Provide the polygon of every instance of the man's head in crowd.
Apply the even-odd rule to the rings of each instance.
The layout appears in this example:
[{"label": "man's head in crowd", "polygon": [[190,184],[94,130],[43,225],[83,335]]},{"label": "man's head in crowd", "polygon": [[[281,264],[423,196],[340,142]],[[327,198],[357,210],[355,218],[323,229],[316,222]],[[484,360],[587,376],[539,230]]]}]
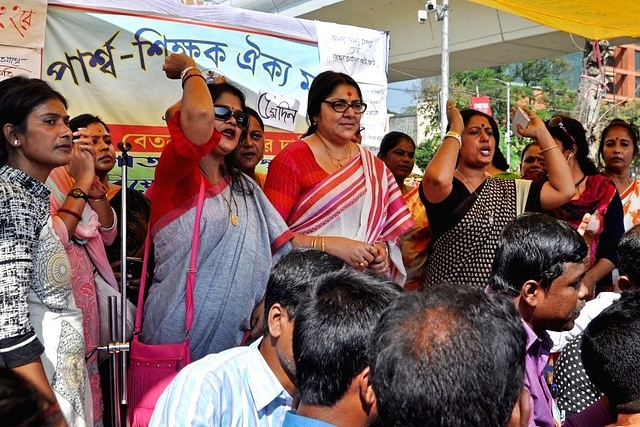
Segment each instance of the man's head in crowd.
[{"label": "man's head in crowd", "polygon": [[502,232],[496,252],[489,281],[489,285],[493,292],[505,295],[513,299],[523,319],[535,330],[545,330],[560,331],[571,329],[588,292],[582,281],[585,271],[584,259],[587,254],[587,246],[583,238],[565,222],[540,213],[524,213],[508,224]]},{"label": "man's head in crowd", "polygon": [[296,366],[296,383],[300,396],[299,415],[322,420],[340,426],[352,426],[367,425],[376,420],[375,397],[369,381],[368,349],[372,331],[383,310],[403,292],[398,285],[374,273],[363,273],[350,269],[326,274],[320,277],[310,299],[299,307],[296,317],[293,339],[293,350]]},{"label": "man's head in crowd", "polygon": [[640,291],[634,290],[622,294],[621,298],[593,319],[583,333],[581,348],[583,365],[588,377],[599,390],[607,397],[612,408],[619,414],[640,414],[640,371],[639,367],[640,357]]},{"label": "man's head in crowd", "polygon": [[619,281],[619,287],[623,290],[640,287],[640,223],[627,231],[622,237],[618,245],[618,268],[620,276]]},{"label": "man's head in crowd", "polygon": [[264,336],[260,349],[267,362],[281,382],[291,384],[295,383],[295,364],[293,360],[292,337],[297,308],[309,295],[318,277],[327,272],[350,268],[345,262],[334,256],[322,251],[311,249],[294,249],[278,261],[272,269],[267,285],[265,296]]},{"label": "man's head in crowd", "polygon": [[524,379],[525,333],[518,313],[510,299],[497,295],[488,295],[477,289],[448,285],[436,285],[427,292],[405,294],[392,303],[383,314],[374,332],[369,352],[371,379],[376,396],[381,424],[390,427],[434,426],[505,426],[522,391]]}]

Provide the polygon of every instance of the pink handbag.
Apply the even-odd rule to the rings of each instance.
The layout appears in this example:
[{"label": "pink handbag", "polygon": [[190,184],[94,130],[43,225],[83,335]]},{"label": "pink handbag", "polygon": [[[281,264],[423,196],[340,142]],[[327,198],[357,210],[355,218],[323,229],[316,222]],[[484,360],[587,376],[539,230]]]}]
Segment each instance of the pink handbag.
[{"label": "pink handbag", "polygon": [[143,265],[143,272],[140,286],[134,333],[129,352],[129,366],[127,376],[128,406],[128,419],[131,427],[147,427],[158,399],[169,384],[182,368],[191,362],[189,342],[189,332],[192,324],[194,307],[193,302],[193,292],[197,271],[197,258],[200,222],[202,212],[204,196],[204,180],[202,178],[199,192],[192,240],[190,264],[186,282],[186,305],[185,338],[183,342],[167,344],[145,344],[139,340],[142,324],[147,264],[151,237],[147,235]]}]

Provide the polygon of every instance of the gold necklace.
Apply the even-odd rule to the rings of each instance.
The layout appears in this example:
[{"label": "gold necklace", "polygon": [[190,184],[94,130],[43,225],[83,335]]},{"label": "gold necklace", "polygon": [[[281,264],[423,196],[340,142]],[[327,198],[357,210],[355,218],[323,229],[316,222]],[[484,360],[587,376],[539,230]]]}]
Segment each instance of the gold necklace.
[{"label": "gold necklace", "polygon": [[[230,221],[233,226],[237,226],[239,222],[239,219],[237,215],[232,210],[229,202],[226,198],[223,193],[220,193],[224,201],[227,205],[229,209]],[[238,211],[238,206],[234,197],[233,196],[233,191],[230,187],[231,199],[234,204],[235,210]]]},{"label": "gold necklace", "polygon": [[[229,210],[229,215],[230,221],[233,226],[237,226],[239,222],[239,217],[232,210],[229,202],[226,198],[222,192],[220,194],[222,197]],[[231,199],[234,205],[237,212],[239,212],[238,206],[236,201],[233,195],[233,191],[229,183],[230,195],[231,193]],[[207,174],[200,165],[200,169],[202,173],[213,186],[214,184],[210,178]]]},{"label": "gold necklace", "polygon": [[333,165],[338,168],[342,168],[343,166],[343,161],[351,158],[351,142],[348,143],[348,153],[345,157],[341,158],[338,158],[333,155],[330,151],[330,150],[328,146],[320,136],[319,134],[316,134],[323,145],[327,154],[329,157]]},{"label": "gold necklace", "polygon": [[468,188],[472,188],[474,190],[470,190],[477,196],[475,197],[479,197],[479,196],[476,191],[476,187],[475,189],[471,184],[461,172],[456,168],[455,172],[457,172],[462,178],[464,182],[468,187]]}]

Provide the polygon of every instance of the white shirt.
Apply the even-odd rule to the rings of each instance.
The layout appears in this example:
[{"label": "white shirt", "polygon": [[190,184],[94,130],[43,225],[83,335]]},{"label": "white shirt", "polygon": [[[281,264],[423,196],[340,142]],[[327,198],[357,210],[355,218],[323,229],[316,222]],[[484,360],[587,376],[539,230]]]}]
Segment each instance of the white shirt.
[{"label": "white shirt", "polygon": [[211,354],[185,367],[169,385],[158,401],[150,422],[150,427],[172,426],[261,426],[270,427],[281,426],[286,412],[291,409],[292,398],[280,383],[258,350],[261,339],[246,347],[236,347],[217,354]]}]

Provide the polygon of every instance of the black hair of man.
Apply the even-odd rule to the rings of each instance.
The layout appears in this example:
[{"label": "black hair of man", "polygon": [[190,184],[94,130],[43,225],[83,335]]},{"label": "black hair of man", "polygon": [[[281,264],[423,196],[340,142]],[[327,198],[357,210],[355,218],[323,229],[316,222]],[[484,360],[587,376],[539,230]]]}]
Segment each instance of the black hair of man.
[{"label": "black hair of man", "polygon": [[52,413],[48,413],[48,409],[51,405],[44,396],[36,390],[30,381],[16,373],[10,369],[2,367],[0,370],[0,416],[2,419],[2,425],[9,426],[32,427],[45,427],[59,425],[63,419],[62,412],[58,411]]},{"label": "black hair of man", "polygon": [[287,312],[290,319],[294,319],[298,305],[310,294],[312,286],[318,278],[324,273],[351,267],[342,260],[324,251],[306,248],[296,248],[279,259],[272,269],[268,280],[265,295],[265,313],[263,325],[263,334],[268,332],[267,326],[269,309],[275,304],[280,304]]},{"label": "black hair of man", "polygon": [[387,306],[402,293],[402,288],[380,275],[369,272],[359,272],[352,269],[347,269],[322,275],[308,301],[300,306],[296,317],[293,335],[293,350],[296,367],[296,385],[300,394],[301,404],[325,407],[332,407],[345,395],[352,381],[368,364],[367,352],[372,331],[380,315]]},{"label": "black hair of man", "polygon": [[385,310],[374,331],[369,352],[371,379],[377,400],[377,406],[381,424],[390,427],[505,426],[523,389],[526,336],[520,317],[512,301],[500,295],[489,295],[475,288],[450,285],[437,285],[422,293],[408,293],[397,299]]},{"label": "black hair of man", "polygon": [[494,292],[503,294],[510,297],[515,297],[520,293],[522,285],[529,280],[536,280],[546,293],[549,289],[552,282],[564,273],[564,263],[582,263],[587,254],[587,246],[582,236],[565,222],[540,213],[524,213],[516,218],[507,225],[502,232],[495,255],[489,280],[489,286]]},{"label": "black hair of man", "polygon": [[640,223],[627,231],[622,237],[618,246],[618,268],[621,275],[625,275],[636,286],[640,286]]},{"label": "black hair of man", "polygon": [[640,291],[634,290],[622,294],[620,299],[607,308],[591,321],[583,333],[581,351],[584,368],[589,378],[598,389],[608,398],[611,405],[618,413],[633,414],[640,413],[640,371],[639,367],[640,355]]}]

